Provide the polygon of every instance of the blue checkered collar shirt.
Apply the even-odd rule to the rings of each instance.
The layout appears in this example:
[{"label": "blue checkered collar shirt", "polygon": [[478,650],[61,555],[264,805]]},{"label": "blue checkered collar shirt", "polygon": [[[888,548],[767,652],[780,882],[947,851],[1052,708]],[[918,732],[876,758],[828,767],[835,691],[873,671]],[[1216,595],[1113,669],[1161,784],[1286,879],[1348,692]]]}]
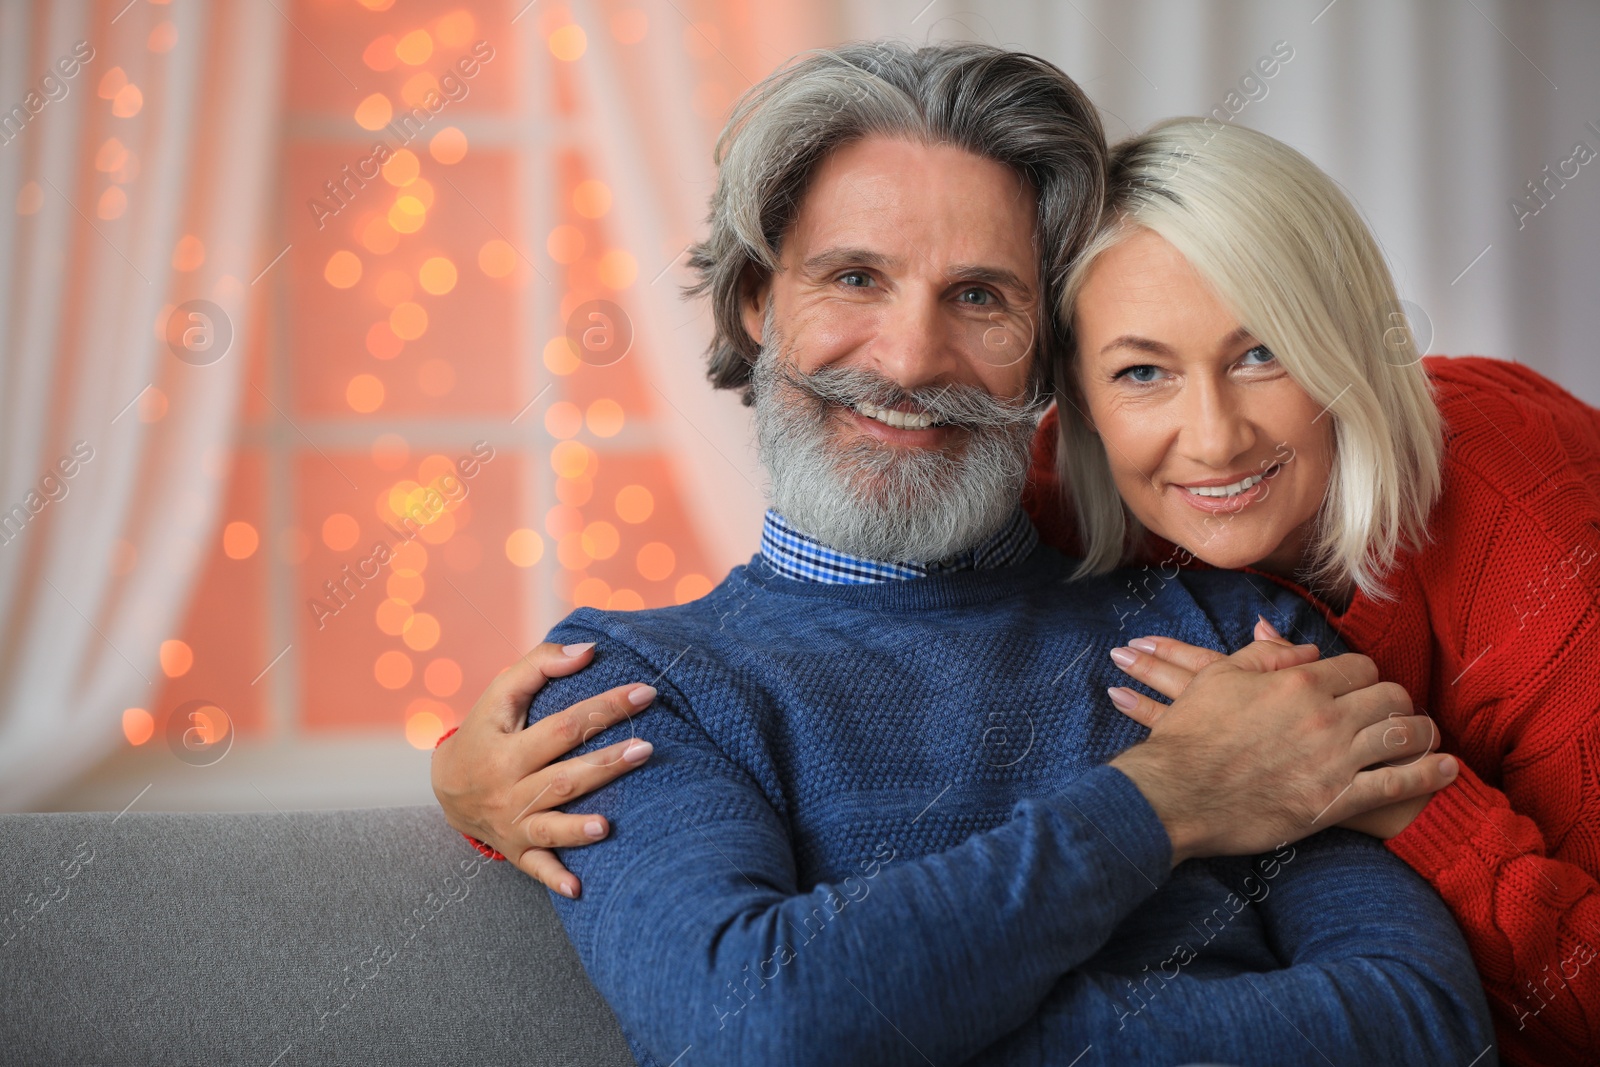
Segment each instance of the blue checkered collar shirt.
[{"label": "blue checkered collar shirt", "polygon": [[1020,506],[999,530],[978,545],[943,560],[926,563],[904,563],[873,560],[841,552],[792,528],[776,510],[767,509],[761,539],[761,556],[780,576],[794,580],[835,584],[868,584],[894,580],[918,578],[955,571],[1004,567],[1024,560],[1038,544],[1038,534]]}]

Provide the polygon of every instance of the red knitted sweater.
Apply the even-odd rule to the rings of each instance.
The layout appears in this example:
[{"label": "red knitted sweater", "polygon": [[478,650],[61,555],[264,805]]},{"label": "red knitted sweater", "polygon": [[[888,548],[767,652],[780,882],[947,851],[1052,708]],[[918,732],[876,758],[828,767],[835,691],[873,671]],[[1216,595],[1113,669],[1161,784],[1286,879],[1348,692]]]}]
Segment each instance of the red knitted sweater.
[{"label": "red knitted sweater", "polygon": [[[1494,1013],[1502,1060],[1515,1064],[1600,1063],[1600,669],[1600,413],[1520,364],[1484,358],[1426,359],[1447,429],[1443,495],[1430,518],[1431,545],[1402,557],[1388,582],[1396,598],[1380,602],[1357,593],[1345,613],[1323,610],[1350,647],[1371,656],[1386,679],[1400,683],[1440,725],[1443,747],[1462,758],[1462,773],[1388,846],[1434,885],[1458,920],[1476,959]],[[1077,549],[1076,533],[1055,467],[1058,420],[1051,410],[1037,436],[1027,507],[1046,541],[1071,554]]]}]

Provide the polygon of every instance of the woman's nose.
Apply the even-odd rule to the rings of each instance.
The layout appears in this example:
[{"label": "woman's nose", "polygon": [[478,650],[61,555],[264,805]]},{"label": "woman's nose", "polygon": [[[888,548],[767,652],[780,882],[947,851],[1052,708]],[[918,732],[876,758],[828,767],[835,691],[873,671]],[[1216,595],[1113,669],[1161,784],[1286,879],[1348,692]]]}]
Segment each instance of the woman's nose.
[{"label": "woman's nose", "polygon": [[1225,384],[1199,383],[1192,387],[1181,433],[1185,452],[1192,461],[1220,471],[1225,470],[1253,447],[1256,435],[1253,422],[1248,416],[1241,398],[1235,395],[1237,390]]}]

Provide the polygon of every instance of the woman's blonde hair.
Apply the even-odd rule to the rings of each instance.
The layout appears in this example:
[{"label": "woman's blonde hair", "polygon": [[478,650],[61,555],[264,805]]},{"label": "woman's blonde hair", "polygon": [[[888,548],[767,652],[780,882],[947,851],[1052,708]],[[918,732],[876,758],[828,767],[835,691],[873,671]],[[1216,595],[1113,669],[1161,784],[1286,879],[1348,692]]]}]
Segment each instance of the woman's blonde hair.
[{"label": "woman's blonde hair", "polygon": [[[1400,549],[1425,544],[1427,518],[1441,487],[1442,423],[1383,254],[1357,210],[1332,179],[1294,149],[1262,133],[1210,120],[1179,118],[1163,122],[1113,148],[1107,202],[1100,229],[1070,270],[1062,291],[1061,321],[1071,323],[1077,298],[1098,255],[1143,229],[1155,233],[1175,247],[1251,334],[1274,353],[1294,381],[1322,406],[1333,424],[1334,461],[1303,579],[1338,588],[1351,582],[1366,595],[1384,597],[1381,581]],[[1071,330],[1054,378],[1062,431],[1058,463],[1076,510],[1085,554],[1080,574],[1104,572],[1126,561],[1143,532],[1116,492],[1102,441],[1089,427],[1075,372],[1076,342]]]}]

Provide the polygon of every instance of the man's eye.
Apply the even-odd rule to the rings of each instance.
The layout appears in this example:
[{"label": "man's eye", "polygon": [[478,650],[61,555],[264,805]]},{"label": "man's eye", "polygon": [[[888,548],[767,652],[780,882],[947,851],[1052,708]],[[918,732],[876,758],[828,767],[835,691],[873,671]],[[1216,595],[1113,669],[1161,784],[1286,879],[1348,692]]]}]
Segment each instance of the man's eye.
[{"label": "man's eye", "polygon": [[852,271],[841,275],[838,280],[843,284],[850,287],[866,287],[871,285],[873,279],[863,271]]},{"label": "man's eye", "polygon": [[1161,369],[1153,365],[1134,365],[1126,368],[1114,375],[1114,380],[1125,378],[1141,384],[1147,384],[1157,381],[1163,373]]},{"label": "man's eye", "polygon": [[958,297],[958,301],[976,306],[987,306],[995,301],[995,295],[987,289],[979,288],[970,288],[962,292]]},{"label": "man's eye", "polygon": [[1267,366],[1276,361],[1276,356],[1266,346],[1258,345],[1247,351],[1241,358],[1240,362],[1242,366],[1252,367]]}]

